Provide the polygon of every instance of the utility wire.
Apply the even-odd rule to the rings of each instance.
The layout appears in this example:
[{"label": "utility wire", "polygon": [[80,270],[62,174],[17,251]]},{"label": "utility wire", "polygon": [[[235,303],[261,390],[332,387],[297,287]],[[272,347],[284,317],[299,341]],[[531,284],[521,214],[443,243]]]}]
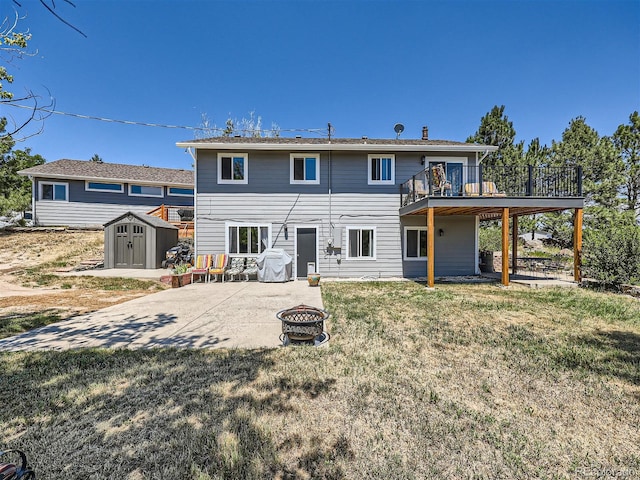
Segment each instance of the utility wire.
[{"label": "utility wire", "polygon": [[[224,132],[226,128],[214,127],[199,127],[163,124],[123,120],[87,115],[60,111],[43,108],[38,108],[38,110],[46,113],[77,118],[130,125],[175,129],[180,129],[196,131],[201,131]],[[317,128],[311,129],[282,129],[280,128],[276,131],[283,132],[302,132],[318,134],[326,134],[326,129]],[[5,103],[5,105],[24,109],[33,109],[33,106],[22,105],[11,103]],[[240,132],[244,133],[255,132],[258,130],[250,130],[234,129],[234,132]],[[259,132],[271,132],[274,130],[264,129]]]}]

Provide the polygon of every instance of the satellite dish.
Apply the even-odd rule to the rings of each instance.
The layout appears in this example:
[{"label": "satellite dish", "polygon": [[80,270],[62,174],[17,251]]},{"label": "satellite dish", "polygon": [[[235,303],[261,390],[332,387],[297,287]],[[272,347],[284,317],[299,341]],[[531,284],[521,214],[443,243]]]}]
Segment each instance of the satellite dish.
[{"label": "satellite dish", "polygon": [[400,123],[398,123],[394,125],[394,130],[396,133],[396,139],[398,139],[400,135],[404,130],[404,125]]}]

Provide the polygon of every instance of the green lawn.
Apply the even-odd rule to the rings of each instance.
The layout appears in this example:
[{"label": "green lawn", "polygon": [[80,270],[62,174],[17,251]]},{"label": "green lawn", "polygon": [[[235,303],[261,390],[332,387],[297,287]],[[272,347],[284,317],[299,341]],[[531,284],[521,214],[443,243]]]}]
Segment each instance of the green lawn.
[{"label": "green lawn", "polygon": [[332,337],[328,348],[281,348],[273,350],[97,350],[0,354],[0,449],[16,447],[26,450],[40,478],[215,479],[295,479],[552,478],[640,478],[640,302],[632,298],[583,290],[503,288],[493,285],[440,285],[432,292],[415,283],[338,283],[322,285],[325,307],[333,314],[329,327]]}]

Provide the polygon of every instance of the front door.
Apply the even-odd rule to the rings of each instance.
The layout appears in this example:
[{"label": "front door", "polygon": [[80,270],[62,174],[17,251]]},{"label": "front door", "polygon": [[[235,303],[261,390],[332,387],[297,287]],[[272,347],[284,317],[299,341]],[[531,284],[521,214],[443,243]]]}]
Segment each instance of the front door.
[{"label": "front door", "polygon": [[115,230],[115,268],[145,268],[145,255],[146,251],[145,246],[145,227],[141,225],[131,224],[118,224]]},{"label": "front door", "polygon": [[317,230],[314,226],[309,228],[296,228],[296,276],[299,278],[305,278],[309,272],[308,273],[307,266],[309,262],[314,263],[316,266],[315,270],[318,271],[317,258]]}]

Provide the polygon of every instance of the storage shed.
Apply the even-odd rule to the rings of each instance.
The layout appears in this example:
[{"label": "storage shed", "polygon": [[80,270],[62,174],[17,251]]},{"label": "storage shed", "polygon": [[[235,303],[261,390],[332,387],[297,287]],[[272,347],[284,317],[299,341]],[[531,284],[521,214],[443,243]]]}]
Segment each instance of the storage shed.
[{"label": "storage shed", "polygon": [[171,224],[157,217],[132,212],[128,212],[104,224],[104,268],[129,268],[152,269],[161,268],[161,264],[165,257],[166,251],[178,243],[178,228]]}]

